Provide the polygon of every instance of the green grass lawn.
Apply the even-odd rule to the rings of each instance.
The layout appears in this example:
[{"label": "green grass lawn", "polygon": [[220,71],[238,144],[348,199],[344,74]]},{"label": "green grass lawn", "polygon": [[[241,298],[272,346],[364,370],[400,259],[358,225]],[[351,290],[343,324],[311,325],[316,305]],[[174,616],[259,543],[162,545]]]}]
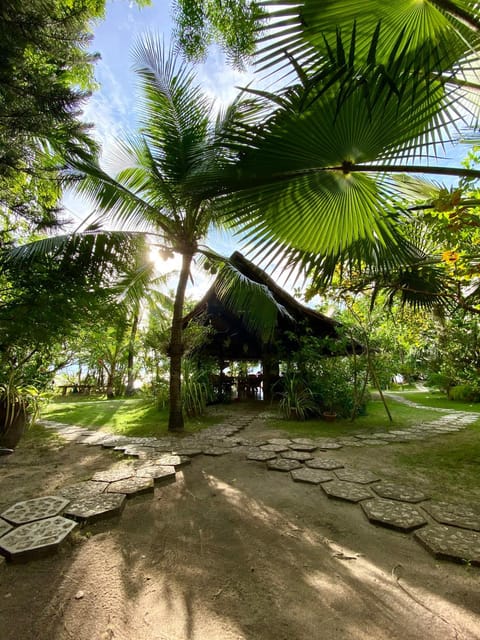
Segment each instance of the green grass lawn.
[{"label": "green grass lawn", "polygon": [[435,391],[402,390],[399,394],[403,396],[410,401],[421,404],[425,406],[447,409],[451,409],[456,411],[475,412],[480,413],[480,403],[465,402],[449,399],[442,393]]},{"label": "green grass lawn", "polygon": [[[73,401],[69,399],[55,399],[44,408],[41,413],[42,419],[55,421],[82,426],[123,435],[141,437],[167,435],[168,410],[164,409],[159,410],[150,400],[133,398],[108,400],[86,398]],[[193,432],[216,422],[218,418],[211,415],[186,421],[186,432]]]}]

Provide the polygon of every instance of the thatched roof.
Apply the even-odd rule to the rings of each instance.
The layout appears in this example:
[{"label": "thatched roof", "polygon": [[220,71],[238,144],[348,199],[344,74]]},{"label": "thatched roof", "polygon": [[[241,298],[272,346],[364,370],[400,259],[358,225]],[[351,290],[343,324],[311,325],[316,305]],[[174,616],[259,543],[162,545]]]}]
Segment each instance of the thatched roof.
[{"label": "thatched roof", "polygon": [[[334,320],[302,304],[280,287],[261,269],[245,258],[242,254],[235,252],[229,260],[246,277],[267,287],[276,301],[286,309],[287,314],[279,315],[273,343],[264,344],[259,337],[246,327],[240,314],[236,314],[226,308],[217,295],[218,277],[203,298],[184,319],[184,327],[194,321],[213,328],[213,332],[208,341],[201,349],[202,353],[225,360],[262,360],[266,353],[274,354],[279,345],[291,352],[298,348],[298,339],[308,331],[316,337],[338,340],[340,324]],[[331,354],[327,346],[323,354]],[[356,349],[361,350],[360,344]]]}]

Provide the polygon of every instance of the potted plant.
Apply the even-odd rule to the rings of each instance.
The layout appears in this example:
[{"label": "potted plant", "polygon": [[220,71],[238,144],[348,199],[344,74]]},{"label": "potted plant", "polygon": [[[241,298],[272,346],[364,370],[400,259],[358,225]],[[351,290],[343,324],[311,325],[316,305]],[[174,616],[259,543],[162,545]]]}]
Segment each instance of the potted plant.
[{"label": "potted plant", "polygon": [[16,386],[11,379],[8,383],[0,384],[0,447],[12,449],[15,448],[26,429],[29,425],[37,417],[39,408],[39,393],[34,387],[28,386]]}]

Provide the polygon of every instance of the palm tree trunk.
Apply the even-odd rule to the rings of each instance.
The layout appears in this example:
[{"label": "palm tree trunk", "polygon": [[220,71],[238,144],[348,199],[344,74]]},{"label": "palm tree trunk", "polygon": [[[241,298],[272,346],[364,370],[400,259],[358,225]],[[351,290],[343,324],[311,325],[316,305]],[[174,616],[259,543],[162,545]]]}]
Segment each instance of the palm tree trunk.
[{"label": "palm tree trunk", "polygon": [[186,286],[190,275],[190,270],[193,254],[182,254],[182,266],[178,283],[174,304],[170,344],[170,375],[169,398],[169,414],[168,431],[183,431],[184,427],[184,422],[181,397],[181,369],[183,350],[183,329],[182,324]]},{"label": "palm tree trunk", "polygon": [[127,363],[127,385],[125,394],[127,397],[133,395],[134,389],[134,354],[135,340],[138,328],[139,319],[139,315],[136,311],[133,317],[128,348]]}]

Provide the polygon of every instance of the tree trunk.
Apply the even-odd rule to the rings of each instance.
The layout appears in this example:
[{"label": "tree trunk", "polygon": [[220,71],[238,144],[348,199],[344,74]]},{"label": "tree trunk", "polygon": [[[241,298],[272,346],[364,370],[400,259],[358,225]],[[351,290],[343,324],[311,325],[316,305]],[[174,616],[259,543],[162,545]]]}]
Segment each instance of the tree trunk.
[{"label": "tree trunk", "polygon": [[134,391],[134,350],[135,340],[138,328],[139,316],[136,311],[133,316],[132,324],[128,348],[127,361],[127,385],[125,393],[126,396],[132,396]]},{"label": "tree trunk", "polygon": [[181,391],[181,369],[183,350],[183,313],[186,287],[190,273],[190,269],[193,256],[192,254],[182,254],[182,266],[178,283],[174,304],[170,343],[170,373],[169,396],[169,415],[168,430],[177,432],[184,430],[184,421],[182,408]]}]

